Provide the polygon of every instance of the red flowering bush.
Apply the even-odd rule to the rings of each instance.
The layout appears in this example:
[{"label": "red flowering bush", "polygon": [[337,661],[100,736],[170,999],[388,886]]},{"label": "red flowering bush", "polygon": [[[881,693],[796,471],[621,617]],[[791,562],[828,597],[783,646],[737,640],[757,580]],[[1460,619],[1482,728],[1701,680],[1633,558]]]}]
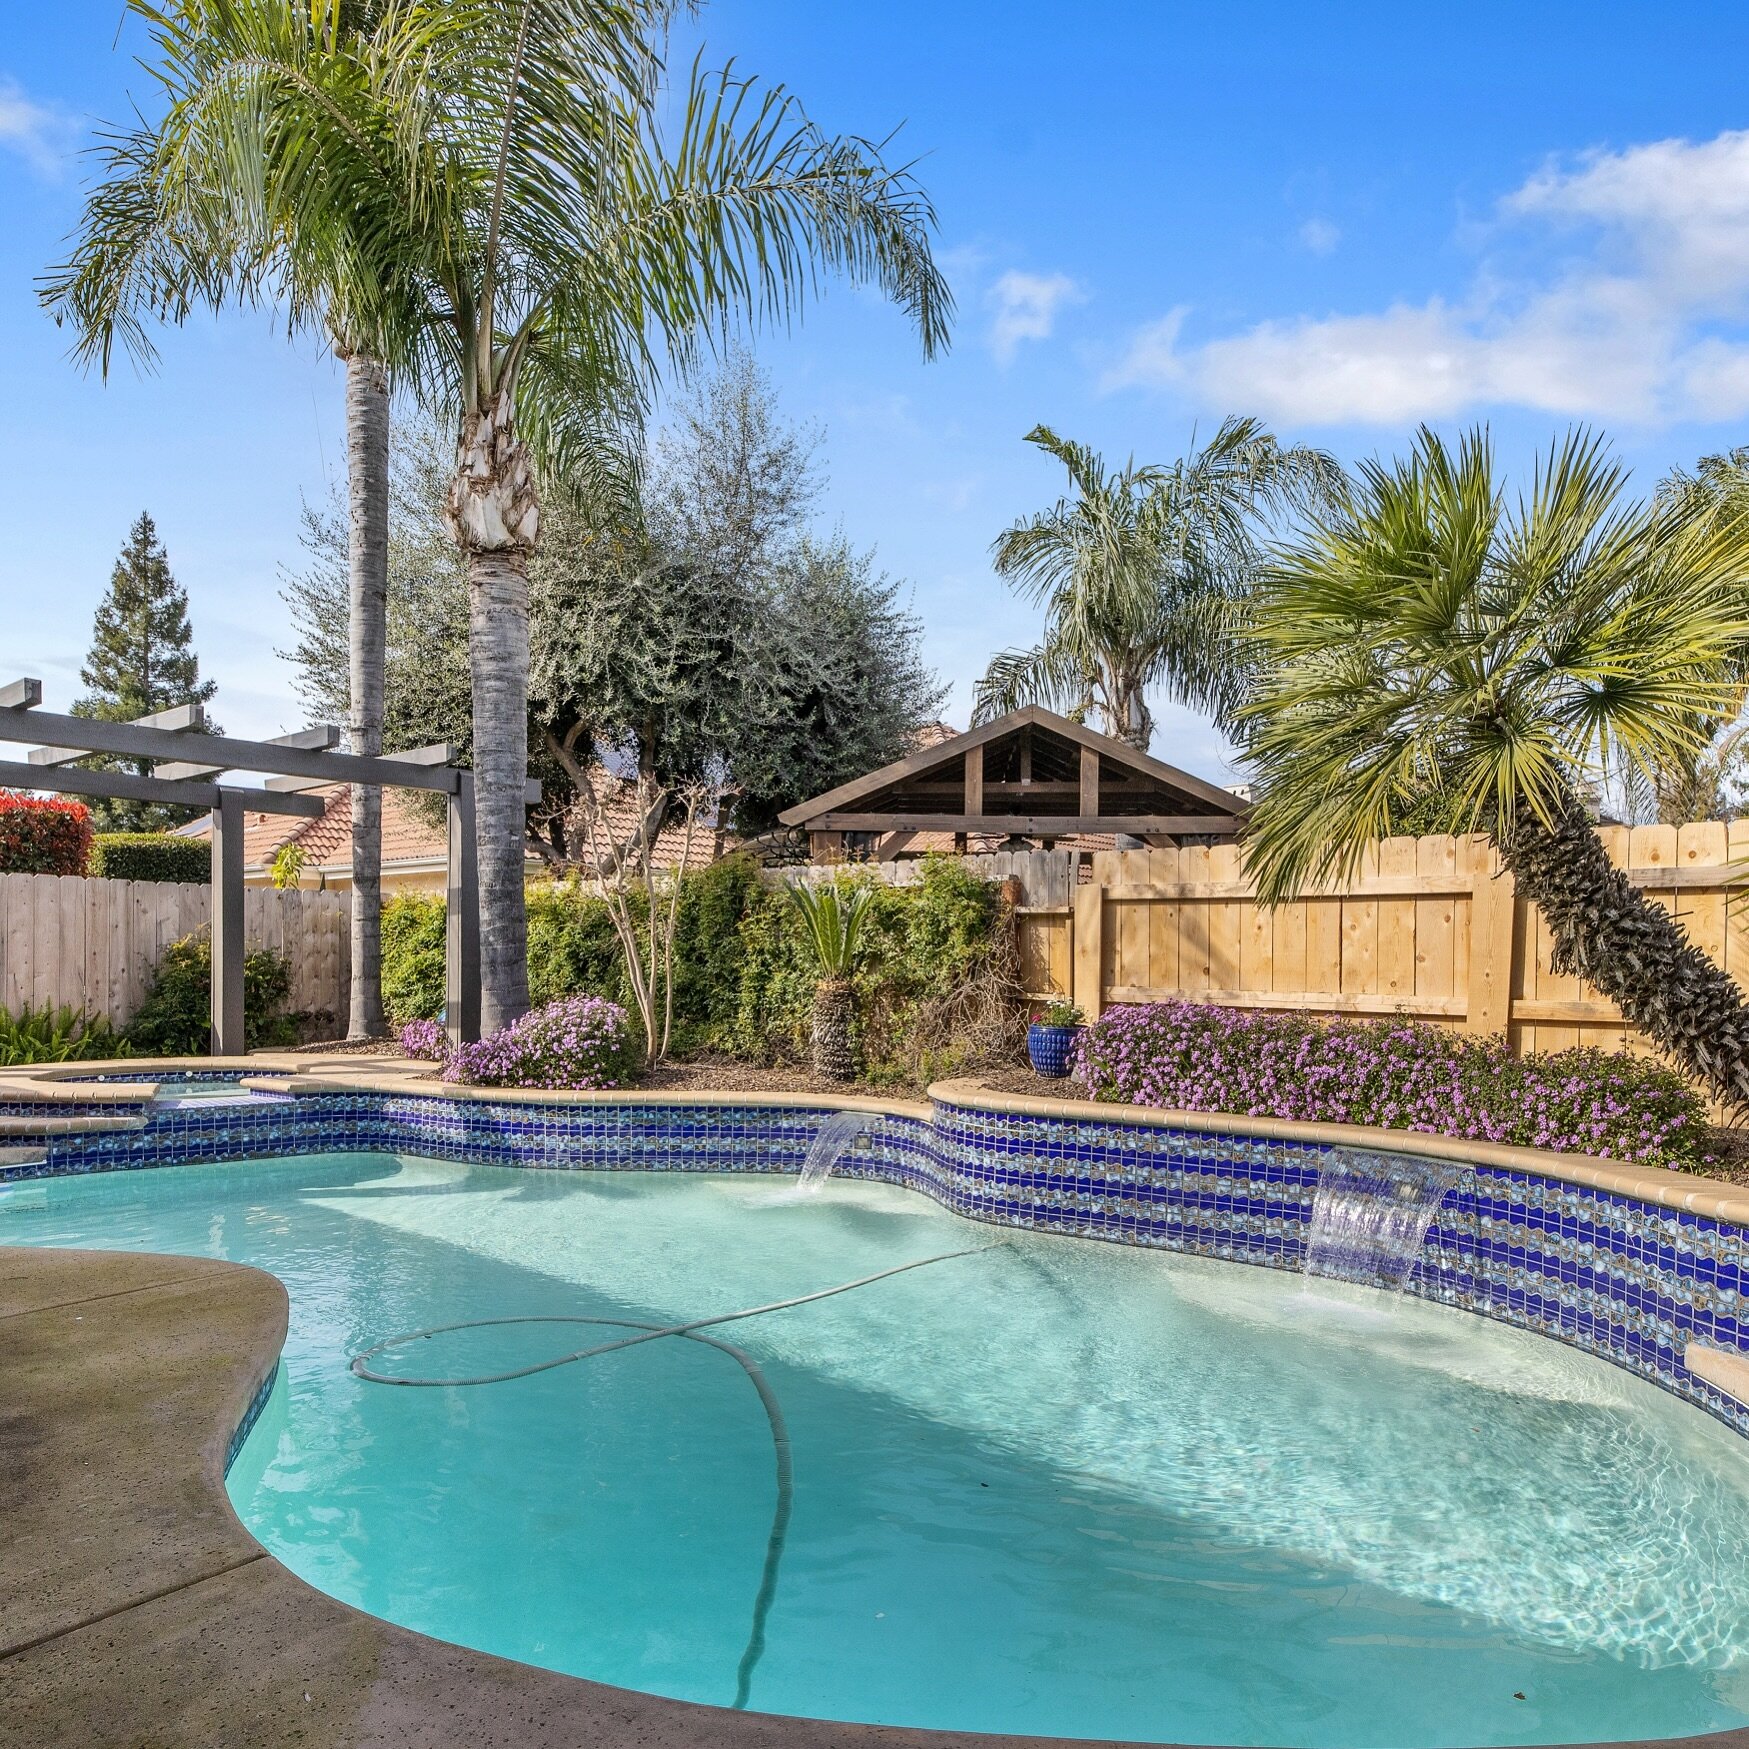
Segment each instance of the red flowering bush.
[{"label": "red flowering bush", "polygon": [[0,789],[0,873],[38,873],[81,877],[86,874],[93,836],[89,808],[82,803],[29,797]]},{"label": "red flowering bush", "polygon": [[1097,1099],[1169,1109],[1375,1126],[1672,1166],[1705,1165],[1711,1149],[1704,1100],[1671,1071],[1647,1060],[1582,1048],[1515,1059],[1498,1037],[1478,1038],[1408,1020],[1321,1022],[1293,1013],[1254,1012],[1188,1002],[1112,1007],[1080,1037],[1076,1074]]}]

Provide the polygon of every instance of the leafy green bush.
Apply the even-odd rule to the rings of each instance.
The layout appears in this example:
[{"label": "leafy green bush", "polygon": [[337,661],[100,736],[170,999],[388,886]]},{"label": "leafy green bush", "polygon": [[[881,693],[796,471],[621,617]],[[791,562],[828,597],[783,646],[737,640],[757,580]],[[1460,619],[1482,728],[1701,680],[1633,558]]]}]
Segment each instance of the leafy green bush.
[{"label": "leafy green bush", "polygon": [[126,1047],[108,1021],[101,1017],[94,1018],[69,1005],[44,1004],[40,1009],[27,1006],[15,1015],[0,1008],[0,1067],[107,1058],[126,1054]]},{"label": "leafy green bush", "polygon": [[[861,1055],[873,1080],[916,1081],[951,1072],[970,1058],[1016,1043],[1021,1014],[1006,954],[1012,952],[999,890],[951,857],[927,858],[918,885],[895,888],[848,870],[845,882],[871,887],[855,978]],[[766,887],[751,857],[731,856],[690,874],[683,885],[675,936],[675,1049],[678,1055],[717,1052],[758,1063],[807,1061],[818,969],[805,927],[783,889]],[[576,994],[629,1003],[620,946],[603,902],[574,885],[542,883],[528,893],[530,995],[535,1006]],[[384,1004],[395,1025],[439,1017],[444,1007],[444,903],[434,896],[403,895],[388,901],[383,918]]]},{"label": "leafy green bush", "polygon": [[[161,1056],[203,1055],[210,1046],[211,946],[209,933],[203,930],[173,943],[160,961],[145,1001],[123,1032],[125,1043],[137,1053]],[[248,1050],[288,1046],[298,1041],[297,1019],[284,1010],[291,989],[291,967],[287,958],[266,949],[247,953],[244,964],[245,1045]]]},{"label": "leafy green bush", "polygon": [[419,894],[393,896],[383,907],[381,928],[382,980],[383,1001],[388,1018],[397,1028],[415,1020],[433,1020],[442,1016],[445,1000],[445,904],[443,898]]},{"label": "leafy green bush", "polygon": [[210,883],[212,849],[206,840],[156,832],[114,832],[95,835],[89,869],[91,875],[105,878],[155,882]]}]

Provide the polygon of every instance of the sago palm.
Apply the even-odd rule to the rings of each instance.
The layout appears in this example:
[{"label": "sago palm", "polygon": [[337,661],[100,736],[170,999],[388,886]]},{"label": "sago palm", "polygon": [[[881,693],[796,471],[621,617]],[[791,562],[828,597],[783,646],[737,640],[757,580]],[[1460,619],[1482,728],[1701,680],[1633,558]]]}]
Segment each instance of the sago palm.
[{"label": "sago palm", "polygon": [[1550,928],[1554,970],[1586,978],[1669,1055],[1724,1100],[1749,1100],[1749,1013],[1734,982],[1610,864],[1584,804],[1588,784],[1613,760],[1651,771],[1691,756],[1738,696],[1749,633],[1749,527],[1669,500],[1624,502],[1624,475],[1596,439],[1578,433],[1553,446],[1525,496],[1510,502],[1498,484],[1487,437],[1475,432],[1453,448],[1424,430],[1406,461],[1363,466],[1344,500],[1280,555],[1261,581],[1251,637],[1260,656],[1258,693],[1239,719],[1260,795],[1248,828],[1248,862],[1266,901],[1281,901],[1306,881],[1352,874],[1367,846],[1391,834],[1408,809],[1435,795],[1453,829],[1485,832]]},{"label": "sago palm", "polygon": [[829,1080],[847,1082],[855,1079],[858,1067],[855,1035],[856,1007],[853,978],[863,925],[873,900],[872,887],[842,888],[836,884],[815,888],[799,885],[790,888],[790,898],[802,921],[820,974],[815,991],[812,1028],[813,1062],[816,1073]]},{"label": "sago palm", "polygon": [[1232,633],[1258,555],[1258,518],[1315,499],[1340,478],[1334,462],[1317,450],[1280,444],[1253,419],[1227,419],[1208,443],[1170,466],[1107,468],[1099,454],[1040,425],[1026,438],[1065,465],[1073,493],[1037,515],[1016,521],[993,545],[995,570],[1031,601],[1046,607],[1045,637],[1032,649],[1007,649],[993,658],[977,690],[974,720],[982,721],[1031,702],[1080,715],[1097,708],[1107,731],[1146,751],[1153,728],[1145,691],[1158,684],[1172,697],[1226,718],[1243,691],[1242,661]]},{"label": "sago palm", "polygon": [[[154,360],[151,321],[182,322],[195,307],[273,300],[296,325],[318,329],[344,364],[350,527],[349,744],[355,753],[382,751],[387,575],[388,473],[391,377],[418,348],[424,311],[419,254],[418,147],[443,92],[446,52],[454,47],[456,20],[406,0],[127,0],[151,32],[148,66],[163,99],[160,119],[104,136],[102,174],[89,194],[71,256],[43,281],[42,300],[76,335],[75,356],[107,373],[117,341],[141,363]],[[350,1032],[355,1038],[380,1034],[380,790],[358,787],[352,792]]]}]

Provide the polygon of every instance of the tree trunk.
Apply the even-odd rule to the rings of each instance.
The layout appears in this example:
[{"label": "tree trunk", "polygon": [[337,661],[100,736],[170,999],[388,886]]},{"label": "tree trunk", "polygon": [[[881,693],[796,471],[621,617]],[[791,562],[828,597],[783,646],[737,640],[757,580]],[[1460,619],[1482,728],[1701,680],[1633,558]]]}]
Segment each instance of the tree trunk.
[{"label": "tree trunk", "polygon": [[[346,415],[349,505],[349,746],[352,753],[374,755],[382,751],[386,640],[390,406],[388,374],[379,361],[350,353],[346,358]],[[350,995],[348,1036],[355,1039],[381,1038],[384,1031],[381,978],[381,789],[357,784],[351,789]]]},{"label": "tree trunk", "polygon": [[843,978],[826,978],[817,982],[813,1011],[813,1061],[815,1072],[825,1079],[841,1082],[854,1081],[857,1070],[854,1034],[855,998],[851,980]]},{"label": "tree trunk", "polygon": [[1144,753],[1148,750],[1151,740],[1153,721],[1140,685],[1126,679],[1120,679],[1115,688],[1114,711],[1110,731],[1114,737]]},{"label": "tree trunk", "polygon": [[539,535],[539,506],[528,454],[515,433],[510,396],[502,392],[485,409],[464,416],[446,512],[452,531],[468,559],[470,587],[470,652],[479,888],[482,1032],[490,1034],[520,1016],[528,1007],[524,873],[528,736],[529,605],[526,563]]},{"label": "tree trunk", "polygon": [[1673,915],[1648,901],[1608,859],[1601,841],[1576,798],[1571,795],[1550,827],[1523,813],[1499,847],[1507,867],[1548,923],[1552,937],[1551,968],[1559,974],[1580,976],[1618,1005],[1626,1018],[1719,1099],[1735,1105],[1749,1102],[1749,1010],[1736,983],[1690,940]]}]

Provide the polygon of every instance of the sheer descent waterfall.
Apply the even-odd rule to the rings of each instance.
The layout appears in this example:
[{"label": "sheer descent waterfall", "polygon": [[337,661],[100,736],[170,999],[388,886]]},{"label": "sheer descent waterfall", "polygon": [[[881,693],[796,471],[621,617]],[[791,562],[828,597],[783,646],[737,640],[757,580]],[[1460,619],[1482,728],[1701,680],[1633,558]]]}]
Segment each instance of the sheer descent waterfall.
[{"label": "sheer descent waterfall", "polygon": [[880,1113],[857,1111],[841,1111],[833,1114],[822,1124],[811,1143],[801,1169],[798,1185],[800,1192],[817,1193],[823,1188],[833,1169],[860,1136],[874,1130],[882,1120]]},{"label": "sheer descent waterfall", "polygon": [[1321,1166],[1314,1195],[1304,1273],[1400,1291],[1418,1258],[1427,1231],[1444,1197],[1470,1170],[1461,1164],[1407,1155],[1341,1147],[1332,1149]]}]

